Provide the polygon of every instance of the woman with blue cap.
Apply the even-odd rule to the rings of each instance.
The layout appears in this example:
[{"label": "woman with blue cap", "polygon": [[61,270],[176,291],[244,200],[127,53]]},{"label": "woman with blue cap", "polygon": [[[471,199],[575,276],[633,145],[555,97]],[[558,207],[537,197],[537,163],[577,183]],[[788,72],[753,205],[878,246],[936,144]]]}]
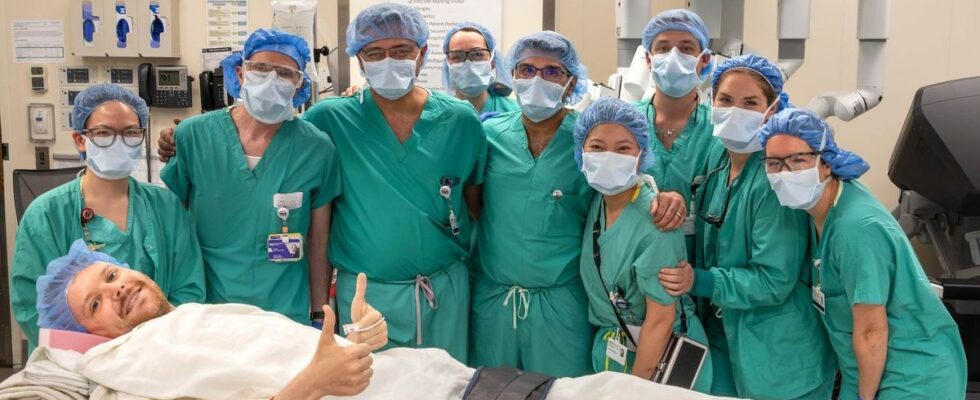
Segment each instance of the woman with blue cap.
[{"label": "woman with blue cap", "polygon": [[327,290],[332,274],[326,259],[332,200],[341,193],[339,159],[329,138],[310,124],[294,117],[295,109],[310,97],[310,81],[303,71],[310,59],[308,46],[302,38],[277,30],[259,29],[250,35],[242,52],[233,53],[223,60],[226,93],[241,100],[233,106],[187,119],[178,125],[174,138],[180,151],[162,170],[161,178],[194,215],[207,273],[207,302],[212,303],[245,303],[280,313],[298,322],[316,325],[322,324],[321,306],[327,302]]},{"label": "woman with blue cap", "polygon": [[694,254],[694,217],[688,211],[692,195],[691,187],[695,177],[704,175],[707,171],[707,155],[715,140],[711,135],[710,106],[699,102],[698,86],[710,73],[713,63],[708,45],[708,29],[698,15],[685,9],[675,9],[662,12],[649,21],[643,33],[642,46],[647,53],[646,58],[656,89],[652,99],[638,101],[636,105],[650,121],[651,148],[658,162],[645,172],[654,177],[663,192],[657,198],[662,198],[655,210],[656,224],[663,229],[672,229],[683,226],[689,254]]},{"label": "woman with blue cap", "polygon": [[483,207],[480,217],[477,252],[479,259],[473,291],[471,365],[504,365],[557,376],[580,376],[592,371],[589,360],[593,330],[587,319],[586,301],[578,271],[580,236],[591,192],[571,157],[574,145],[572,135],[578,113],[564,106],[577,102],[585,92],[586,70],[571,42],[559,33],[545,31],[521,37],[512,47],[508,69],[515,79],[515,89],[522,112],[507,113],[485,120],[484,125],[489,144],[486,176],[482,188]]},{"label": "woman with blue cap", "polygon": [[341,323],[350,323],[349,306],[354,293],[356,274],[365,273],[372,284],[371,303],[388,318],[390,346],[439,347],[465,363],[468,339],[465,329],[469,315],[469,279],[467,266],[471,245],[471,223],[464,198],[473,199],[471,187],[482,183],[486,153],[486,138],[472,106],[441,92],[431,92],[414,84],[427,52],[428,26],[419,10],[404,5],[385,3],[366,8],[352,20],[347,32],[347,55],[356,57],[369,85],[355,96],[325,99],[304,114],[305,119],[331,136],[341,157],[344,194],[336,203],[336,220],[332,223],[331,262],[338,269],[337,300]]},{"label": "woman with blue cap", "polygon": [[939,298],[932,290],[915,253],[896,220],[857,179],[870,168],[858,155],[839,148],[828,125],[810,111],[791,109],[779,112],[770,119],[761,132],[761,140],[765,150],[763,162],[772,188],[783,206],[805,211],[809,216],[809,243],[813,253],[809,266],[812,272],[812,306],[820,313],[842,374],[840,399],[962,399],[966,390],[967,367],[964,350],[957,326]]},{"label": "woman with blue cap", "polygon": [[481,115],[488,113],[500,113],[519,110],[519,105],[507,96],[511,93],[512,80],[505,67],[506,61],[505,56],[497,49],[495,39],[485,26],[472,22],[463,22],[453,26],[446,34],[443,47],[446,58],[443,67],[443,86],[457,97],[469,101]]},{"label": "woman with blue cap", "polygon": [[750,54],[727,60],[718,67],[712,78],[714,136],[720,139],[708,158],[711,169],[694,197],[697,235],[697,270],[689,266],[661,271],[661,281],[671,294],[689,293],[706,300],[701,311],[709,339],[715,372],[711,394],[759,399],[829,399],[835,372],[835,364],[826,335],[820,329],[819,315],[810,306],[810,290],[805,282],[809,273],[805,213],[778,206],[778,199],[769,186],[762,160],[762,147],[759,137],[764,121],[789,104],[779,67],[762,57]]},{"label": "woman with blue cap", "polygon": [[205,280],[200,248],[188,214],[174,195],[165,189],[136,181],[130,177],[140,161],[149,120],[149,110],[143,100],[130,90],[116,85],[98,84],[83,90],[76,96],[71,115],[72,137],[86,167],[78,178],[41,195],[30,204],[19,224],[11,274],[11,301],[14,315],[28,339],[30,351],[36,346],[38,339],[37,283],[49,262],[67,253],[75,240],[82,239],[89,246],[132,265],[154,280],[173,304],[203,301]]},{"label": "woman with blue cap", "polygon": [[[592,364],[595,371],[617,371],[631,373],[644,379],[651,379],[674,331],[683,333],[693,340],[706,345],[707,339],[700,321],[696,318],[694,301],[687,295],[674,296],[667,293],[657,278],[658,271],[673,268],[687,258],[683,233],[677,230],[661,231],[651,222],[648,206],[658,190],[649,177],[642,174],[654,164],[647,121],[642,113],[630,104],[617,99],[603,98],[594,103],[582,113],[575,126],[575,159],[588,182],[597,192],[593,197],[582,237],[580,271],[588,296],[590,321],[599,328],[592,347]],[[711,388],[712,370],[710,356],[704,365],[692,389],[705,393]],[[628,349],[624,357],[610,356],[617,349]]]}]

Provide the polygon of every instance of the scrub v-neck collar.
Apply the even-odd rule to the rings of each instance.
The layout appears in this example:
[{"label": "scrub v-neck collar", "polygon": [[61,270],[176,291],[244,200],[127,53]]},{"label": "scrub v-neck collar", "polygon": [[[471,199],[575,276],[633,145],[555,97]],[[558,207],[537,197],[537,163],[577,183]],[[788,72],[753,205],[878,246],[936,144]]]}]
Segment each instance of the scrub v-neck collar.
[{"label": "scrub v-neck collar", "polygon": [[435,106],[433,99],[434,94],[427,89],[423,88],[428,94],[420,116],[413,126],[410,134],[403,144],[389,125],[383,113],[373,99],[373,94],[371,90],[366,88],[363,92],[366,115],[368,123],[374,126],[373,132],[381,132],[385,137],[381,140],[385,146],[395,157],[399,162],[403,162],[409,153],[418,147],[419,135],[430,130],[434,122]]}]

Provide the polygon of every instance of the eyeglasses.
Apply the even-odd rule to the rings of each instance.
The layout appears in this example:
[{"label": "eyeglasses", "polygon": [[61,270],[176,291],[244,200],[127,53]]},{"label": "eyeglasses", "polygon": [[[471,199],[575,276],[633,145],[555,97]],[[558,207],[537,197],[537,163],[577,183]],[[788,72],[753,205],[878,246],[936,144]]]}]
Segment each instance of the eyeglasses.
[{"label": "eyeglasses", "polygon": [[821,153],[819,152],[802,152],[789,155],[785,157],[763,157],[762,160],[765,166],[767,173],[778,173],[784,170],[793,171],[799,171],[809,169],[814,167]]},{"label": "eyeglasses", "polygon": [[419,46],[407,45],[401,45],[389,49],[377,48],[369,48],[361,50],[359,53],[362,60],[368,62],[375,62],[380,61],[388,57],[398,60],[416,59],[420,50]]},{"label": "eyeglasses", "polygon": [[113,145],[117,136],[122,137],[123,143],[131,147],[137,147],[141,145],[145,138],[146,132],[146,128],[128,128],[122,131],[117,131],[107,128],[101,128],[83,129],[81,132],[96,146],[103,148]]},{"label": "eyeglasses", "polygon": [[532,65],[526,64],[520,64],[515,67],[514,72],[515,77],[519,79],[532,79],[540,73],[540,76],[545,80],[554,83],[563,84],[567,82],[567,78],[571,76],[571,74],[561,67],[550,66],[542,68],[538,68]]},{"label": "eyeglasses", "polygon": [[285,79],[294,84],[298,88],[302,86],[303,84],[304,73],[296,69],[289,67],[262,62],[245,60],[244,63],[244,67],[246,71],[253,71],[262,74],[267,74],[274,71],[277,76]]},{"label": "eyeglasses", "polygon": [[446,54],[448,62],[452,64],[460,63],[464,62],[468,59],[473,62],[488,61],[491,59],[492,54],[490,50],[485,48],[478,48],[467,51],[448,51]]},{"label": "eyeglasses", "polygon": [[[726,199],[724,205],[720,214],[710,214],[704,211],[704,199],[706,196],[702,195],[699,200],[695,215],[703,220],[719,229],[721,228],[726,218],[731,198],[731,185],[728,185],[726,195]],[[703,182],[706,184],[710,181],[713,176],[719,175],[718,172],[724,169],[726,165],[714,169],[707,174],[707,179]],[[697,191],[697,186],[693,186],[692,195]]]}]

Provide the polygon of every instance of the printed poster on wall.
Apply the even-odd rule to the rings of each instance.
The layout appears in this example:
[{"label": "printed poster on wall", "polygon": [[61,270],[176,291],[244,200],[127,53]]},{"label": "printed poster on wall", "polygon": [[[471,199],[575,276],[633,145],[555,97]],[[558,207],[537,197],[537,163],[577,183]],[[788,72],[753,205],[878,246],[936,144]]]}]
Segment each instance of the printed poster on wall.
[{"label": "printed poster on wall", "polygon": [[62,20],[16,20],[11,22],[12,36],[12,46],[14,62],[19,63],[65,63],[65,42],[64,25]]},{"label": "printed poster on wall", "polygon": [[206,47],[229,47],[241,50],[249,34],[248,27],[248,17],[247,13],[248,5],[246,0],[208,0],[206,4]]},{"label": "printed poster on wall", "polygon": [[418,78],[418,84],[429,89],[442,89],[442,67],[445,57],[442,47],[446,33],[455,24],[466,21],[476,22],[487,27],[499,43],[501,39],[502,31],[502,0],[392,0],[392,2],[407,5],[416,9],[425,17],[430,29],[428,58]]}]

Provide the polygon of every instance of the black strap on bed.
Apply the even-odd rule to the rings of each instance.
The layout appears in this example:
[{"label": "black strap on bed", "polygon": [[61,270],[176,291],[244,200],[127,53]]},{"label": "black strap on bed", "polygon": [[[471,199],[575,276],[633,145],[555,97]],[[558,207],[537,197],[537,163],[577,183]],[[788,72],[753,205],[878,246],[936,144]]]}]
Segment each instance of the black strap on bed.
[{"label": "black strap on bed", "polygon": [[553,382],[557,378],[541,374],[521,371],[510,367],[497,367],[493,368],[481,367],[475,373],[464,393],[463,400],[545,400]]}]

